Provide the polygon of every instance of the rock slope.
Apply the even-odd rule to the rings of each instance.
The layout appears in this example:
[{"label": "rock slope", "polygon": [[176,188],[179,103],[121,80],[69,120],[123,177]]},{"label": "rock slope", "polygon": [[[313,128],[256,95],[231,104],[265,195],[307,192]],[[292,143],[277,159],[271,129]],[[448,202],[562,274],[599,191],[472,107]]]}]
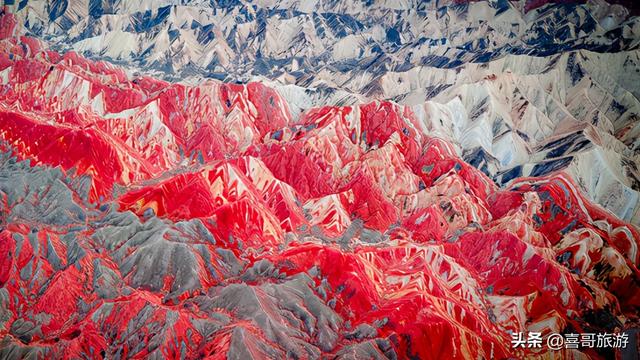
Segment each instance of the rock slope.
[{"label": "rock slope", "polygon": [[25,33],[48,40],[56,51],[72,50],[87,57],[114,62],[125,67],[130,76],[144,74],[198,86],[202,77],[235,82],[259,81],[275,89],[289,105],[293,119],[313,107],[354,105],[375,101],[392,101],[412,106],[412,110],[435,134],[455,144],[457,153],[500,184],[508,184],[516,176],[541,176],[563,168],[589,198],[627,221],[640,225],[639,123],[640,69],[639,58],[640,20],[622,5],[596,0],[547,4],[543,1],[371,1],[363,2],[341,1],[143,1],[134,3],[118,1],[22,1],[11,2],[7,7]]},{"label": "rock slope", "polygon": [[[57,39],[37,39],[59,30],[71,36],[80,12],[101,4],[101,18],[119,23],[128,3],[92,2],[93,6],[50,1],[44,18],[19,3],[0,15],[0,249],[0,316],[0,358],[172,358],[189,359],[304,358],[373,359],[582,358],[604,359],[622,355],[612,349],[514,349],[510,343],[512,332],[570,333],[627,332],[633,340],[639,326],[640,289],[637,216],[635,101],[631,73],[602,69],[595,64],[626,54],[579,50],[549,56],[507,55],[488,63],[493,76],[445,87],[428,101],[414,104],[364,98],[362,103],[317,106],[313,91],[305,98],[297,88],[271,82],[225,83],[212,79],[184,83],[131,72],[132,67],[88,59],[76,52],[58,52]],[[519,62],[520,72],[504,70],[507,62]],[[619,45],[631,49],[635,41],[630,37]],[[566,77],[577,68],[585,69],[582,76]],[[139,42],[108,40],[123,47]],[[308,108],[298,106],[303,99],[311,100]]]}]

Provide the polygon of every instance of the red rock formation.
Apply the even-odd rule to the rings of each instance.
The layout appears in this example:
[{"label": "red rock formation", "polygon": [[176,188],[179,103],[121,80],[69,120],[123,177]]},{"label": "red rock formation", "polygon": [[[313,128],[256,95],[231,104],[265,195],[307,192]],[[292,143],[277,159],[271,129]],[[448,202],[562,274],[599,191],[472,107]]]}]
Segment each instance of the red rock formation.
[{"label": "red rock formation", "polygon": [[[297,357],[462,359],[553,356],[548,349],[512,349],[510,332],[611,332],[637,328],[640,302],[638,262],[638,230],[588,201],[562,172],[541,178],[520,178],[507,189],[499,189],[487,176],[458,157],[451,145],[424,132],[409,109],[389,102],[312,109],[293,120],[282,97],[263,84],[231,85],[208,81],[196,86],[172,84],[146,77],[130,79],[117,67],[69,53],[62,56],[42,48],[36,39],[12,37],[12,17],[1,16],[0,67],[0,132],[3,150],[19,158],[0,158],[0,207],[2,214],[0,272],[0,357],[95,358],[145,358],[152,355],[168,358],[268,358]],[[608,358],[614,351],[580,350],[592,358]],[[578,349],[552,353],[563,358],[581,357]]]}]

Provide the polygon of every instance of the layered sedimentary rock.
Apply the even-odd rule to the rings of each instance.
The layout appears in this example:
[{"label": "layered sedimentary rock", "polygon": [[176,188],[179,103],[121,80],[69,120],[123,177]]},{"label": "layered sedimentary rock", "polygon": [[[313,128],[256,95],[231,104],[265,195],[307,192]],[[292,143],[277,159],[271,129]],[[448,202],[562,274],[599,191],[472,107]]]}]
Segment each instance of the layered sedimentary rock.
[{"label": "layered sedimentary rock", "polygon": [[[596,64],[634,53],[634,32],[607,43],[601,51],[628,50],[611,54],[572,50],[549,57],[506,55],[487,64],[488,78],[473,61],[458,70],[433,70],[460,74],[427,102],[405,103],[378,100],[327,106],[300,107],[299,90],[257,82],[230,84],[211,79],[183,84],[138,74],[108,62],[90,60],[75,52],[63,53],[35,36],[62,29],[72,38],[76,15],[92,6],[50,2],[47,24],[37,33],[37,16],[5,12],[0,19],[0,212],[0,328],[0,358],[293,358],[460,359],[525,357],[604,358],[622,354],[611,349],[548,350],[512,348],[512,332],[571,333],[627,332],[633,340],[639,325],[638,227],[636,166],[637,142],[633,75],[619,69],[637,69],[633,63],[603,71]],[[109,16],[105,9],[98,19],[118,21],[119,15]],[[484,77],[465,83],[465,71]],[[583,68],[582,76],[566,76]]]},{"label": "layered sedimentary rock", "polygon": [[408,105],[433,134],[453,142],[462,158],[480,169],[499,184],[508,184],[516,176],[542,176],[563,168],[589,198],[633,224],[640,224],[639,121],[639,20],[624,5],[607,3],[601,0],[547,2],[543,1],[423,1],[313,2],[259,1],[255,2],[153,1],[20,1],[7,6],[24,32],[50,40],[57,51],[72,50],[87,57],[114,62],[126,67],[129,74],[148,74],[168,80],[200,84],[203,77],[235,82],[260,81],[274,88],[288,103],[293,119],[313,107],[350,105],[389,100]]}]

